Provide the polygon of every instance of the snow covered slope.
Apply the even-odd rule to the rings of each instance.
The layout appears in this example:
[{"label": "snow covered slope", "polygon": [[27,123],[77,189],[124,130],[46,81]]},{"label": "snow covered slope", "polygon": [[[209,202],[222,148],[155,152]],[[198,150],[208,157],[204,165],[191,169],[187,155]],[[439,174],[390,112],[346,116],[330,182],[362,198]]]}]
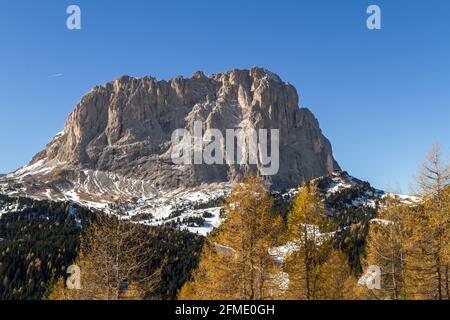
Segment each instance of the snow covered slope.
[{"label": "snow covered slope", "polygon": [[[149,225],[171,224],[179,228],[203,235],[207,234],[222,222],[222,202],[232,189],[232,184],[206,184],[198,187],[187,189],[182,188],[171,191],[159,191],[151,187],[144,181],[135,181],[123,179],[117,175],[107,174],[102,172],[85,170],[76,185],[67,185],[66,189],[55,190],[50,188],[36,192],[33,198],[57,201],[69,201],[89,208],[120,215],[128,219],[137,220]],[[388,195],[382,191],[371,187],[369,183],[357,179],[342,171],[337,171],[328,176],[318,178],[314,180],[330,215],[340,215],[343,210],[350,209],[366,208],[375,210],[379,206],[382,199]],[[27,188],[20,183],[30,177],[36,178],[42,172],[51,172],[58,166],[35,164],[31,166],[25,167],[8,176],[14,183],[0,182],[0,193],[16,196],[28,196]],[[276,204],[281,205],[285,214],[299,189],[290,189],[272,193]],[[398,196],[404,202],[416,201],[416,197],[404,196]],[[34,185],[37,190],[40,186]]]}]

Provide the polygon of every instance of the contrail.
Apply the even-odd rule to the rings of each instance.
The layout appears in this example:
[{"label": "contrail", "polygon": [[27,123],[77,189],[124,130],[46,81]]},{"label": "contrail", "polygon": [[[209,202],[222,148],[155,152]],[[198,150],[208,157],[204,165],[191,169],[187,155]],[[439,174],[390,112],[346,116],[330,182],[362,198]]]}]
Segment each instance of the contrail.
[{"label": "contrail", "polygon": [[53,74],[46,77],[48,78],[55,78],[63,76],[63,74],[61,73],[56,73],[58,74]]}]

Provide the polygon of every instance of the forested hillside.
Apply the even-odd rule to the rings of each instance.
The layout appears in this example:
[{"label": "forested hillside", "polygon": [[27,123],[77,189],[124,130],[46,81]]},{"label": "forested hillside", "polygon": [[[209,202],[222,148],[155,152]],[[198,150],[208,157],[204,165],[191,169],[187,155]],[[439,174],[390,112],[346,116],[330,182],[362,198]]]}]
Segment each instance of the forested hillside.
[{"label": "forested hillside", "polygon": [[[25,198],[0,197],[0,299],[301,299],[450,299],[450,271],[450,167],[441,163],[439,148],[435,147],[430,153],[418,176],[418,197],[402,197],[386,194],[343,172],[312,180],[295,190],[271,193],[259,177],[249,177],[238,185],[221,204],[223,223],[206,237],[189,232],[175,221],[157,226],[148,226],[138,213],[131,220],[124,205],[122,215],[108,215],[65,202],[38,201]],[[66,289],[67,269],[72,263],[82,267],[82,290]],[[371,265],[380,268],[380,289],[367,288],[358,280]]]},{"label": "forested hillside", "polygon": [[[11,210],[11,212],[3,213],[0,218],[0,299],[43,299],[50,293],[52,282],[62,276],[66,276],[66,268],[76,260],[80,247],[80,235],[89,228],[98,213],[69,203],[59,203],[47,201],[37,201],[25,198],[13,198],[5,196],[0,196],[0,204],[3,212]],[[203,238],[185,231],[176,230],[170,226],[152,227],[142,226],[146,231],[150,241],[153,245],[153,258],[148,267],[150,271],[164,262],[160,280],[152,298],[167,299],[172,299],[176,297],[177,291],[189,275],[192,268],[196,266],[199,253],[203,242]]]},{"label": "forested hillside", "polygon": [[[450,164],[443,164],[439,146],[434,146],[420,170],[417,179],[418,197],[408,197],[391,194],[382,194],[365,183],[356,188],[336,175],[314,180],[304,184],[285,199],[282,195],[271,199],[262,179],[251,177],[236,187],[226,202],[224,214],[226,218],[220,227],[206,241],[199,264],[192,277],[183,287],[178,297],[182,299],[235,299],[240,300],[279,299],[312,300],[372,299],[393,300],[449,300],[450,294]],[[280,207],[284,218],[280,220]]]}]

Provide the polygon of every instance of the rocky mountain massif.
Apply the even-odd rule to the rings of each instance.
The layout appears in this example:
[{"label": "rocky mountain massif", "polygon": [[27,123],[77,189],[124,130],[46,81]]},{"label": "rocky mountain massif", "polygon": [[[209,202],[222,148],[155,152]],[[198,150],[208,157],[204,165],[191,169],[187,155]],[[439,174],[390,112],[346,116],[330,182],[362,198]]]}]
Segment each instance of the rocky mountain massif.
[{"label": "rocky mountain massif", "polygon": [[[256,173],[261,165],[175,165],[170,158],[172,150],[171,136],[174,130],[184,128],[192,132],[194,121],[203,121],[204,129],[217,128],[225,135],[225,129],[236,129],[239,135],[244,135],[250,129],[280,129],[280,168],[278,174],[267,177],[273,190],[282,190],[298,186],[303,181],[329,174],[340,168],[333,157],[330,142],[323,136],[317,120],[309,110],[299,107],[299,97],[296,89],[271,72],[261,68],[254,68],[250,70],[237,70],[205,76],[202,72],[197,72],[190,78],[177,77],[169,81],[159,81],[151,77],[135,78],[124,76],[102,86],[97,86],[84,96],[69,117],[62,132],[53,139],[44,150],[37,154],[28,165],[11,174],[0,178],[0,191],[10,195],[29,196],[40,199],[69,200],[104,209],[114,202],[137,204],[139,208],[147,207],[149,214],[166,199],[183,198],[184,194],[190,201],[197,191],[201,199],[206,192],[208,201],[229,190],[231,183],[250,172]],[[170,209],[165,208],[161,218],[168,217]]]}]

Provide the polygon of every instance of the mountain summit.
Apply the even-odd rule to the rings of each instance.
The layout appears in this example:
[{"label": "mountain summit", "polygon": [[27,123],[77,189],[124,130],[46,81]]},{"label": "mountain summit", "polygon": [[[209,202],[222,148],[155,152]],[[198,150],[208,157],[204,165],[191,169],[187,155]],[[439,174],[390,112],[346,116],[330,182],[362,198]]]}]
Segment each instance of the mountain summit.
[{"label": "mountain summit", "polygon": [[203,121],[204,129],[215,128],[224,133],[226,129],[237,129],[243,132],[247,129],[280,129],[280,164],[278,174],[268,178],[273,189],[284,189],[297,186],[304,181],[329,174],[340,168],[333,157],[331,145],[321,132],[318,121],[308,109],[299,107],[299,97],[295,88],[270,71],[260,68],[253,68],[249,70],[233,70],[208,76],[199,70],[189,78],[177,77],[169,81],[159,81],[151,77],[136,78],[123,76],[102,86],[97,86],[84,96],[69,117],[62,133],[58,134],[28,165],[9,175],[0,179],[0,186],[4,191],[38,197],[67,199],[67,195],[97,202],[106,202],[140,197],[148,198],[173,190],[185,190],[207,185],[226,184],[258,170],[256,165],[175,165],[170,158],[172,147],[171,136],[174,130],[184,128],[193,131],[194,121]]}]

